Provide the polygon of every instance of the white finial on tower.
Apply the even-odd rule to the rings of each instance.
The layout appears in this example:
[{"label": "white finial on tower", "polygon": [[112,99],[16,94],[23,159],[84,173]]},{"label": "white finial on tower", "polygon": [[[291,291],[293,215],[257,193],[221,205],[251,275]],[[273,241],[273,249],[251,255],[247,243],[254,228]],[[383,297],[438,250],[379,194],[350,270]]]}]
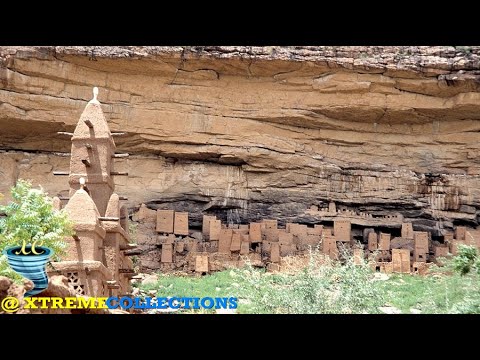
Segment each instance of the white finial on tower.
[{"label": "white finial on tower", "polygon": [[79,181],[81,189],[83,190],[86,182],[84,177],[80,177]]},{"label": "white finial on tower", "polygon": [[99,102],[97,98],[99,90],[98,91],[98,87],[94,87],[93,90],[93,99],[88,103],[92,103],[99,104]]}]

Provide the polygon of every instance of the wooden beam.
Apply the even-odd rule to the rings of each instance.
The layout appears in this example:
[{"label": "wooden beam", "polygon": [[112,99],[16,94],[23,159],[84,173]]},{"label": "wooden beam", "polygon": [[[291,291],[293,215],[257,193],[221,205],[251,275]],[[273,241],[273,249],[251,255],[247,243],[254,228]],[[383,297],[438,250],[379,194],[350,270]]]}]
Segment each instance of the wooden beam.
[{"label": "wooden beam", "polygon": [[128,176],[128,172],[123,172],[111,171],[110,174],[113,175],[124,176]]},{"label": "wooden beam", "polygon": [[124,158],[129,157],[129,154],[127,153],[120,153],[116,154],[114,154],[113,153],[112,158]]},{"label": "wooden beam", "polygon": [[94,127],[92,122],[88,119],[85,119],[84,121],[86,125],[90,128],[93,128]]},{"label": "wooden beam", "polygon": [[56,176],[69,176],[70,174],[69,172],[65,171],[53,171],[53,175]]},{"label": "wooden beam", "polygon": [[121,220],[117,217],[109,217],[99,216],[98,219],[104,221],[119,221]]},{"label": "wooden beam", "polygon": [[128,197],[124,196],[119,196],[119,200],[128,200]]},{"label": "wooden beam", "polygon": [[124,256],[132,256],[141,255],[142,251],[139,249],[134,249],[136,250],[131,250],[127,252],[124,253]]},{"label": "wooden beam", "polygon": [[61,135],[73,137],[74,134],[69,132],[57,132],[58,135]]},{"label": "wooden beam", "polygon": [[89,160],[87,159],[82,159],[82,163],[87,167],[91,167],[91,164]]},{"label": "wooden beam", "polygon": [[108,289],[119,289],[120,287],[121,286],[117,284],[116,281],[106,281],[106,285]]},{"label": "wooden beam", "polygon": [[112,132],[111,135],[114,136],[123,136],[127,135],[127,133],[123,132]]},{"label": "wooden beam", "polygon": [[119,273],[126,274],[135,274],[135,271],[133,269],[129,269],[121,268],[117,271],[119,271]]},{"label": "wooden beam", "polygon": [[134,243],[130,243],[123,246],[120,246],[120,250],[122,251],[126,250],[130,250],[135,249],[138,245]]},{"label": "wooden beam", "polygon": [[120,287],[116,280],[106,280],[105,283],[109,289],[116,289],[120,288]]}]

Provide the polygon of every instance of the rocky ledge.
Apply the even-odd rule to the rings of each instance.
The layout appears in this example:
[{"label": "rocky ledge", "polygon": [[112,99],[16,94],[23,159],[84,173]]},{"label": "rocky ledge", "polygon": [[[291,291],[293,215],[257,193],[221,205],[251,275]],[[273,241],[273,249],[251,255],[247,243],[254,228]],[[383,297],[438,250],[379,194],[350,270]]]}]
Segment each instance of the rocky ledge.
[{"label": "rocky ledge", "polygon": [[100,88],[99,98],[112,130],[125,132],[125,136],[116,138],[119,151],[130,153],[130,157],[116,160],[116,171],[129,171],[129,177],[116,178],[117,192],[127,197],[132,212],[145,202],[149,207],[190,211],[191,226],[199,226],[202,213],[213,213],[225,221],[245,222],[268,218],[313,224],[319,220],[307,210],[313,205],[323,209],[330,200],[351,211],[366,212],[378,217],[399,214],[407,221],[412,221],[416,230],[430,230],[439,235],[442,229],[458,225],[477,226],[480,219],[480,142],[480,47],[329,47],[0,47],[0,192],[5,193],[17,178],[29,178],[42,185],[53,195],[68,195],[67,179],[51,175],[53,170],[68,170],[70,139],[56,133],[72,131],[95,85]]}]

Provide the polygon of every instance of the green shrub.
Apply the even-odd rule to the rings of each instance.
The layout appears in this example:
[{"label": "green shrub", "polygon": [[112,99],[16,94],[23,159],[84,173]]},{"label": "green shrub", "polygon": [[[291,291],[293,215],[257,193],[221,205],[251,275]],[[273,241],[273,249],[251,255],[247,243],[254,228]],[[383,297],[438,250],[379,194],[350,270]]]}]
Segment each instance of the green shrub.
[{"label": "green shrub", "polygon": [[[12,246],[32,245],[49,247],[54,251],[53,260],[59,260],[65,253],[66,243],[63,238],[73,234],[73,227],[65,212],[54,209],[52,199],[41,189],[33,189],[30,182],[23,180],[19,180],[15,186],[11,189],[12,200],[7,206],[0,206],[0,213],[3,213],[7,216],[0,218],[0,253],[6,248]],[[13,270],[9,268],[4,256],[0,258],[0,275],[12,277]]]},{"label": "green shrub", "polygon": [[452,307],[449,313],[456,314],[480,314],[480,294],[477,290],[475,296],[470,295],[468,296],[460,302],[456,304]]},{"label": "green shrub", "polygon": [[5,255],[1,255],[0,258],[0,276],[4,276],[10,279],[15,281],[17,283],[21,283],[23,277],[13,270],[9,265],[7,261],[7,257]]},{"label": "green shrub", "polygon": [[463,275],[470,273],[473,268],[477,267],[477,272],[479,267],[475,265],[479,262],[477,258],[477,250],[474,246],[462,245],[462,244],[458,246],[458,251],[457,255],[453,259],[453,266],[454,270]]},{"label": "green shrub", "polygon": [[326,313],[344,314],[355,313],[370,313],[378,312],[377,308],[383,304],[383,297],[381,293],[372,283],[373,274],[367,264],[355,265],[351,256],[347,257],[344,264],[330,261],[317,251],[311,251],[309,258],[309,263],[300,271],[290,273],[267,274],[248,265],[244,268],[234,272],[239,280],[241,293],[251,305],[250,312],[257,313]]}]

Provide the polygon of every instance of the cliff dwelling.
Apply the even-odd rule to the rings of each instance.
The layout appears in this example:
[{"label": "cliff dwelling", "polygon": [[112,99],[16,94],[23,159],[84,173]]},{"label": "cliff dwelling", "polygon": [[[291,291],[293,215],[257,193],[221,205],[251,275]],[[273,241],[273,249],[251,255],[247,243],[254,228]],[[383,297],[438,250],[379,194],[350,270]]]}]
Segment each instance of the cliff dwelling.
[{"label": "cliff dwelling", "polygon": [[[424,272],[428,263],[455,251],[459,243],[480,246],[480,141],[480,77],[479,73],[480,47],[471,47],[468,53],[454,47],[275,47],[205,47],[96,47],[93,62],[90,47],[0,47],[0,193],[6,194],[19,178],[30,179],[57,199],[59,208],[71,209],[72,217],[89,223],[89,233],[78,236],[97,237],[105,251],[88,255],[101,285],[86,285],[76,251],[69,252],[71,264],[58,266],[80,293],[130,293],[128,280],[135,277],[131,257],[137,257],[139,271],[181,271],[202,274],[249,262],[256,266],[279,269],[282,257],[303,254],[313,246],[337,260],[346,248],[359,260],[375,257],[375,270],[383,272]],[[92,88],[100,89],[92,101]],[[93,105],[97,115],[88,117]],[[91,206],[82,213],[81,203]],[[106,122],[95,123],[97,116]]]}]

